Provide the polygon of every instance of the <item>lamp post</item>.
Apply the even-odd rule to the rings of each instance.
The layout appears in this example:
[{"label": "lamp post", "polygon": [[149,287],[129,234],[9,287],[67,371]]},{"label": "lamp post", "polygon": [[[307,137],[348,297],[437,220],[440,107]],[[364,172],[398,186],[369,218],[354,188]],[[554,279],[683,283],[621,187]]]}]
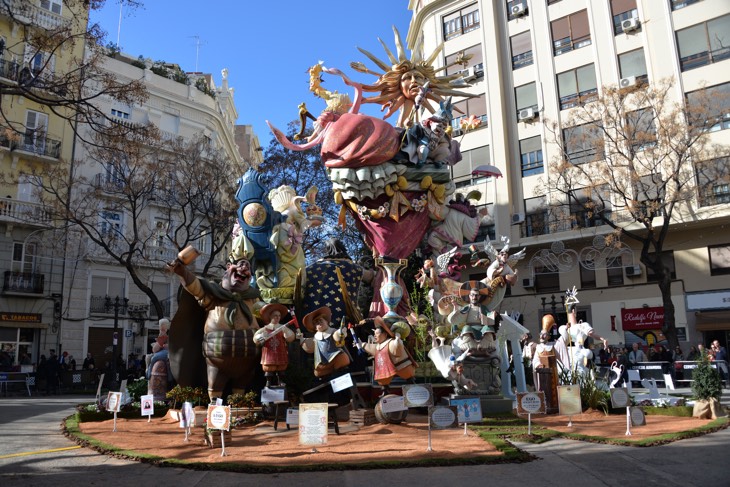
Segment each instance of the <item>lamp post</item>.
[{"label": "lamp post", "polygon": [[113,306],[114,312],[114,319],[112,351],[111,372],[112,377],[108,384],[110,390],[115,390],[119,387],[119,383],[117,380],[117,360],[118,330],[118,324],[120,309],[125,312],[128,304],[128,298],[124,298],[120,300],[119,296],[116,296],[113,303],[110,297],[106,295],[105,300],[105,310],[108,312]]}]

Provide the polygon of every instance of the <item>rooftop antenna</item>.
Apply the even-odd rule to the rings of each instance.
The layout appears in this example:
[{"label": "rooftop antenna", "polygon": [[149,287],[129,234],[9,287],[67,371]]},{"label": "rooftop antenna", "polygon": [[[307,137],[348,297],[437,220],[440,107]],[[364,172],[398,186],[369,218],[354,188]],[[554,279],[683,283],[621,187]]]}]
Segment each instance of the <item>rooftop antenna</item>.
[{"label": "rooftop antenna", "polygon": [[120,49],[120,35],[122,19],[122,13],[123,5],[122,0],[119,0],[119,18],[118,25],[117,40],[116,45],[117,49]]},{"label": "rooftop antenna", "polygon": [[195,39],[196,53],[195,68],[195,72],[198,72],[198,66],[199,52],[200,48],[204,43],[200,40],[200,36],[196,35],[192,36],[188,36]]}]

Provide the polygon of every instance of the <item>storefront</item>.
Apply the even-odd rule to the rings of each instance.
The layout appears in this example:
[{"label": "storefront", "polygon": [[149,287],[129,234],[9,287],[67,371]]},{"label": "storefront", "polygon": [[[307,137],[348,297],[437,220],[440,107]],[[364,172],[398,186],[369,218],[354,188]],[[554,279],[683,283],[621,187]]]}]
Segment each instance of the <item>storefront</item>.
[{"label": "storefront", "polygon": [[688,311],[693,312],[695,323],[695,330],[702,335],[698,343],[702,343],[706,346],[716,339],[726,348],[730,346],[730,291],[715,292],[687,293],[687,307]]},{"label": "storefront", "polygon": [[640,308],[625,308],[621,310],[621,320],[624,333],[624,343],[630,347],[634,343],[638,343],[642,348],[652,347],[657,344],[667,346],[667,340],[661,330],[664,323],[664,308],[644,306]]},{"label": "storefront", "polygon": [[42,315],[35,313],[22,313],[0,312],[0,370],[11,368],[16,368],[20,365],[30,365],[38,362],[38,345],[41,331],[49,326],[42,322]]}]

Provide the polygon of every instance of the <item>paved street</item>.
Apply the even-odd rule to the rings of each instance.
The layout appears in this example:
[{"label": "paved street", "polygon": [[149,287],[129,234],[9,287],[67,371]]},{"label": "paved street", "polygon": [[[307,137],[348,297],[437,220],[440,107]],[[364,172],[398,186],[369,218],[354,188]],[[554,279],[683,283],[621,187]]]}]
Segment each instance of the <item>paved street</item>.
[{"label": "paved street", "polygon": [[423,468],[312,473],[270,474],[260,475],[197,471],[175,468],[162,468],[104,456],[86,448],[79,448],[60,433],[61,420],[72,413],[75,404],[93,399],[77,396],[0,398],[0,485],[26,486],[93,485],[116,486],[150,483],[180,487],[194,486],[263,485],[270,487],[299,485],[334,486],[355,486],[372,485],[376,479],[397,485],[469,485],[475,482],[503,486],[534,484],[550,486],[576,482],[582,487],[593,486],[700,486],[704,487],[728,485],[730,474],[728,451],[730,444],[730,429],[654,448],[619,447],[564,440],[554,440],[541,445],[519,444],[521,448],[538,456],[539,460],[523,464]]}]

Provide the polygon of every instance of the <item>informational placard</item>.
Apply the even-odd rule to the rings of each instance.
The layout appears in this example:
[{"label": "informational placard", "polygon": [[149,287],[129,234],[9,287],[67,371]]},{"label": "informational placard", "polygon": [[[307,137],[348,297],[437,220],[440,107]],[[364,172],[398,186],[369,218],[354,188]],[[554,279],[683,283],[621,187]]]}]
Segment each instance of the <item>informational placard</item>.
[{"label": "informational placard", "polygon": [[434,403],[432,385],[430,384],[411,384],[402,386],[404,401],[406,407],[420,407],[433,406]]},{"label": "informational placard", "polygon": [[615,388],[610,390],[612,408],[618,408],[629,407],[631,404],[631,399],[626,388]]},{"label": "informational placard", "polygon": [[387,413],[406,410],[408,409],[405,403],[403,396],[398,396],[391,395],[381,398],[380,403],[381,409],[383,413]]},{"label": "informational placard", "polygon": [[306,403],[299,405],[299,441],[301,445],[323,445],[327,444],[327,423],[328,403]]},{"label": "informational placard", "polygon": [[265,387],[261,393],[261,400],[262,404],[279,402],[285,400],[285,387],[279,387],[271,388]]},{"label": "informational placard", "polygon": [[559,413],[560,415],[571,416],[581,414],[582,411],[580,393],[580,387],[577,385],[565,385],[563,386],[558,386],[558,393]]},{"label": "informational placard", "polygon": [[115,392],[109,391],[107,399],[107,411],[114,412],[119,412],[121,407],[122,399],[122,392]]},{"label": "informational placard", "polygon": [[642,426],[646,425],[645,415],[643,411],[640,407],[629,407],[629,413],[631,420],[631,426]]},{"label": "informational placard", "polygon": [[101,374],[99,380],[98,386],[96,394],[96,402],[98,405],[101,399],[101,390],[105,375],[106,374]]},{"label": "informational placard", "polygon": [[444,429],[456,427],[458,426],[458,414],[455,406],[430,406],[428,410],[429,422],[431,428],[436,429]]},{"label": "informational placard", "polygon": [[671,390],[675,390],[675,386],[673,382],[672,376],[669,374],[663,374],[666,389]]},{"label": "informational placard", "polygon": [[537,392],[531,392],[517,393],[517,411],[519,415],[534,414],[546,414],[546,406],[544,392],[539,391]]},{"label": "informational placard", "polygon": [[481,400],[477,397],[471,397],[469,398],[449,399],[449,405],[456,407],[458,420],[459,423],[477,423],[482,421]]},{"label": "informational placard", "polygon": [[330,382],[333,392],[336,393],[343,390],[348,389],[354,385],[351,375],[349,373],[331,380]]},{"label": "informational placard", "polygon": [[294,426],[299,424],[299,409],[295,408],[289,408],[287,409],[286,420],[286,424],[290,426]]},{"label": "informational placard", "polygon": [[207,412],[207,429],[213,429],[229,431],[230,429],[230,406],[210,405],[209,404]]},{"label": "informational placard", "polygon": [[154,415],[154,396],[151,394],[141,396],[140,401],[140,408],[142,416],[149,416]]}]

